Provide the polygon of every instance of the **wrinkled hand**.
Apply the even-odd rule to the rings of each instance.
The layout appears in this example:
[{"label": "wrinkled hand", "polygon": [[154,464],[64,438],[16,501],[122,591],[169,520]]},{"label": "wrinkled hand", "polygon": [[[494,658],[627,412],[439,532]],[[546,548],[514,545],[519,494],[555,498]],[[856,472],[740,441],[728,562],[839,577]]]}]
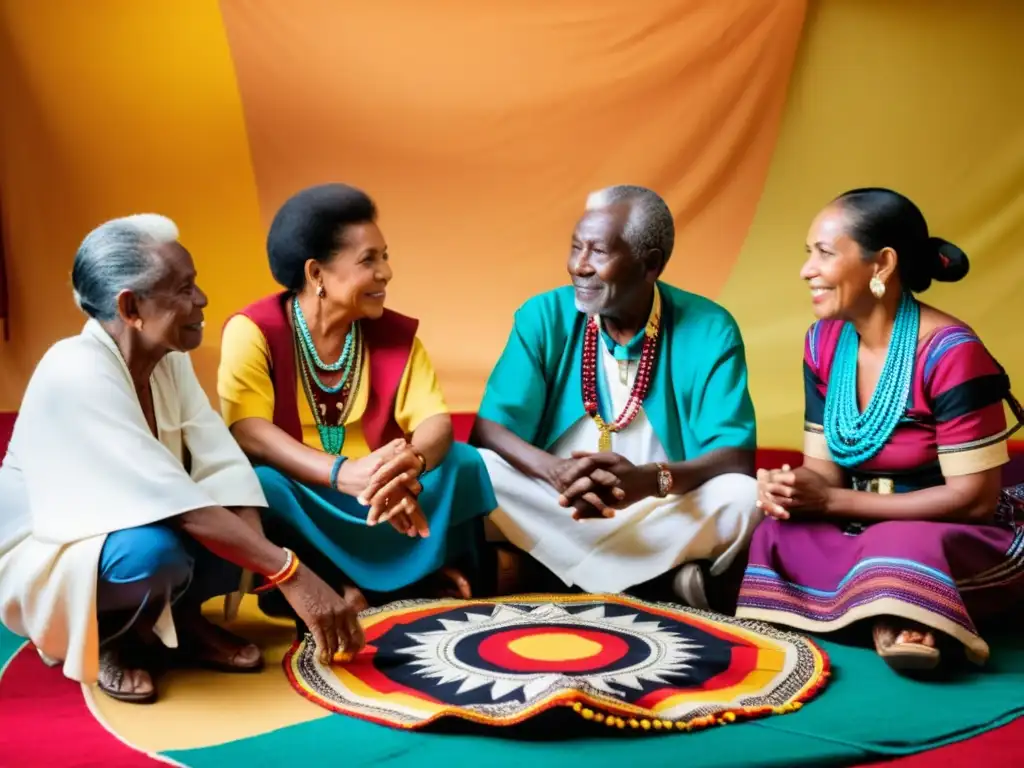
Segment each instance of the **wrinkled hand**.
[{"label": "wrinkled hand", "polygon": [[788,520],[793,514],[823,512],[826,508],[830,489],[826,481],[817,473],[800,466],[794,470],[788,465],[783,465],[782,469],[774,470],[759,469],[757,473],[758,493],[757,505],[766,515],[779,520]]},{"label": "wrinkled hand", "polygon": [[413,488],[409,487],[408,482],[402,475],[393,482],[392,490],[384,492],[382,499],[372,507],[367,518],[367,524],[371,526],[384,522],[390,523],[398,532],[412,537],[419,536],[425,538],[429,536],[429,525],[416,496],[421,488],[417,481],[412,480]]},{"label": "wrinkled hand", "polygon": [[396,445],[384,464],[380,466],[370,479],[369,483],[360,497],[361,502],[371,507],[371,517],[375,520],[381,516],[389,505],[386,501],[389,497],[399,496],[404,489],[415,499],[423,489],[418,480],[423,470],[423,464],[418,453],[411,444],[403,440]]},{"label": "wrinkled hand", "polygon": [[[588,494],[598,493],[604,505],[603,516],[608,517],[614,516],[615,510],[625,508],[643,499],[657,494],[657,475],[652,466],[648,465],[637,466],[621,455],[609,452],[603,453],[573,452],[573,458],[590,463],[594,468],[588,477],[577,479],[562,495],[568,501],[581,496],[585,499]],[[583,516],[573,516],[579,519]]]},{"label": "wrinkled hand", "polygon": [[332,589],[304,565],[300,565],[294,577],[278,587],[284,597],[313,634],[321,663],[328,664],[340,650],[352,655],[358,653],[365,645],[365,637],[353,605]]},{"label": "wrinkled hand", "polygon": [[342,594],[342,598],[357,615],[369,608],[369,604],[361,590],[353,584],[347,584],[343,587]]},{"label": "wrinkled hand", "polygon": [[426,519],[416,520],[415,515],[419,509],[418,505],[404,500],[411,495],[413,503],[422,489],[417,480],[404,472],[399,475],[396,483],[381,482],[387,467],[408,448],[408,443],[402,438],[394,440],[365,457],[346,461],[339,473],[338,483],[339,489],[347,489],[355,494],[359,503],[371,507],[367,519],[368,525],[374,525],[385,519],[401,532],[406,533],[412,528],[423,531]]},{"label": "wrinkled hand", "polygon": [[375,499],[388,484],[403,475],[410,481],[414,480],[422,474],[424,467],[419,454],[411,444],[403,440],[399,443],[395,444],[393,452],[382,466],[377,469],[366,488],[363,497],[370,501],[363,502],[372,505]]},{"label": "wrinkled hand", "polygon": [[342,465],[338,475],[338,490],[349,489],[354,491],[358,501],[364,504],[368,503],[364,500],[366,491],[376,473],[384,466],[400,447],[407,442],[403,439],[399,438],[383,446],[367,456],[357,459],[350,459]]},{"label": "wrinkled hand", "polygon": [[418,479],[424,467],[419,455],[410,444],[403,440],[390,444],[394,449],[370,479],[359,500],[370,507],[366,522],[371,526],[385,521],[390,522],[401,534],[429,536],[429,528],[417,500],[423,486]]},{"label": "wrinkled hand", "polygon": [[615,490],[618,480],[615,476],[601,468],[587,453],[578,456],[574,454],[573,458],[566,459],[554,458],[549,466],[545,479],[559,494],[558,500],[561,506],[574,508],[574,519],[609,517],[614,516],[614,510],[610,505],[614,493],[622,493]]}]

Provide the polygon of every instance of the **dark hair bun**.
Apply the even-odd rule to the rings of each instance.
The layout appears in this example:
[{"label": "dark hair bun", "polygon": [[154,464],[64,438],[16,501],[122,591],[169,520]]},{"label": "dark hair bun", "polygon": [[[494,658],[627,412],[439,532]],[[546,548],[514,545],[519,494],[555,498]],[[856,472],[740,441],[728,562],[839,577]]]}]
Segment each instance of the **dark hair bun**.
[{"label": "dark hair bun", "polygon": [[969,271],[969,260],[965,252],[955,245],[941,238],[931,236],[928,240],[929,249],[935,254],[930,275],[932,279],[943,282],[957,282],[966,276]]},{"label": "dark hair bun", "polygon": [[896,252],[898,260],[897,267],[902,287],[914,293],[921,293],[929,288],[933,280],[948,282],[960,281],[968,272],[969,264],[966,254],[956,246],[941,238],[929,237],[927,223],[919,208],[908,198],[890,189],[874,187],[851,190],[836,199],[846,212],[848,233],[860,247],[866,260],[871,260],[883,249],[888,247]]}]

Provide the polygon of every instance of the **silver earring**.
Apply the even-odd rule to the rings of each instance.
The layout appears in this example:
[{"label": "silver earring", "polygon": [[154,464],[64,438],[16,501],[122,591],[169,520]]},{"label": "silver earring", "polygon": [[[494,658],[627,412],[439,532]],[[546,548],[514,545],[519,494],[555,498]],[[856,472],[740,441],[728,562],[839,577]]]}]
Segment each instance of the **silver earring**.
[{"label": "silver earring", "polygon": [[326,296],[326,292],[323,284],[321,282],[318,286],[316,293],[317,296],[322,299]]},{"label": "silver earring", "polygon": [[885,295],[886,289],[885,283],[881,280],[877,274],[871,278],[869,286],[870,291],[876,299],[881,299]]}]

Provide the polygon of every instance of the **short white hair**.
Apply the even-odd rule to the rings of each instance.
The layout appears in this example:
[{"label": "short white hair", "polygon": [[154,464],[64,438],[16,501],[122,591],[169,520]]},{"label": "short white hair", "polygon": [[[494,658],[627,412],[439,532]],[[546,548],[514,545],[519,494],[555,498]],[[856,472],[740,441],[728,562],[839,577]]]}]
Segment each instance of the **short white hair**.
[{"label": "short white hair", "polygon": [[622,235],[634,256],[639,257],[651,249],[662,251],[664,262],[671,256],[674,246],[674,220],[670,209],[663,199],[655,192],[645,187],[634,185],[614,185],[594,192],[589,195],[586,202],[586,210],[590,211],[603,209],[619,204],[627,204],[631,210]]},{"label": "short white hair", "polygon": [[72,270],[72,282],[75,302],[87,315],[101,321],[108,321],[117,317],[117,296],[126,289],[143,295],[164,275],[163,267],[154,252],[157,247],[178,241],[179,229],[171,219],[162,215],[149,213],[132,215],[111,220],[100,225],[85,237],[76,254]]}]

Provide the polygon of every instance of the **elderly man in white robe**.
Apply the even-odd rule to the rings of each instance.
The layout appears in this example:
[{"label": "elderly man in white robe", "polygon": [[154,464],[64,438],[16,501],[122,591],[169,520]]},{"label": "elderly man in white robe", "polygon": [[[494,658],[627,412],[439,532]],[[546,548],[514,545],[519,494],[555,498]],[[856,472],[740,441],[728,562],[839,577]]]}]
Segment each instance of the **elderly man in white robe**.
[{"label": "elderly man in white robe", "polygon": [[244,673],[263,666],[260,649],[202,618],[200,604],[217,595],[237,594],[243,574],[261,589],[278,588],[314,635],[323,659],[360,648],[363,640],[354,608],[288,552],[263,536],[259,510],[267,505],[254,471],[202,391],[187,354],[202,342],[206,297],[197,285],[193,259],[178,241],[177,227],[166,217],[148,214],[107,221],[86,237],[76,255],[71,276],[77,304],[90,317],[80,335],[58,341],[41,359],[28,385],[0,476],[0,619],[12,632],[30,638],[47,664],[62,663],[67,678],[97,685],[111,697],[139,704],[154,701],[158,692],[151,672],[161,660]]}]

